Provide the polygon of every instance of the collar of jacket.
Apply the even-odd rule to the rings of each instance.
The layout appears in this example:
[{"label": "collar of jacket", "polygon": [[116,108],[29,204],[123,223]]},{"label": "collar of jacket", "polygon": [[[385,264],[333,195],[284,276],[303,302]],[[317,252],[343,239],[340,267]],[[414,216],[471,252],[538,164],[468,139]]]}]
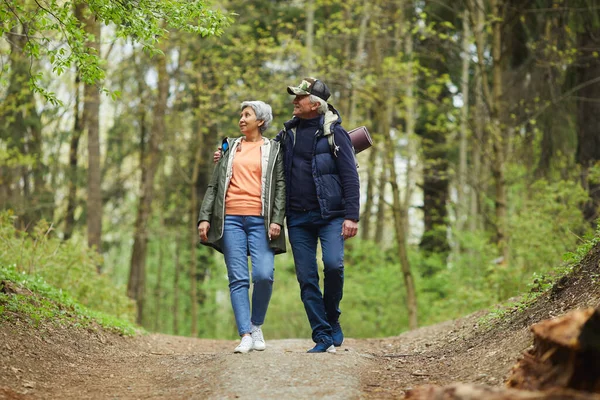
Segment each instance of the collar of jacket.
[{"label": "collar of jacket", "polygon": [[[335,125],[341,125],[342,121],[341,117],[338,111],[330,104],[328,104],[328,110],[325,115],[321,115],[320,124],[323,128],[323,135],[325,136],[333,134],[333,130]],[[284,123],[285,130],[296,129],[301,119],[295,116],[289,120]]]}]

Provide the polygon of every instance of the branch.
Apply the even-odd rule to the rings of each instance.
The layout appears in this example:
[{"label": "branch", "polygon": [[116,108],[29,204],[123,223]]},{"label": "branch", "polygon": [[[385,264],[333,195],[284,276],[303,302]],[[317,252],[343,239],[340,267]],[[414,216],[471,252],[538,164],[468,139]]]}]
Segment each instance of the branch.
[{"label": "branch", "polygon": [[[564,93],[555,100],[546,104],[546,105],[540,108],[536,113],[531,116],[527,118],[527,120],[536,119],[551,106],[555,105],[579,90],[584,88],[595,83],[600,82],[600,76],[590,80],[586,82],[580,84],[576,86]],[[525,120],[518,123],[517,126],[528,122]]]}]

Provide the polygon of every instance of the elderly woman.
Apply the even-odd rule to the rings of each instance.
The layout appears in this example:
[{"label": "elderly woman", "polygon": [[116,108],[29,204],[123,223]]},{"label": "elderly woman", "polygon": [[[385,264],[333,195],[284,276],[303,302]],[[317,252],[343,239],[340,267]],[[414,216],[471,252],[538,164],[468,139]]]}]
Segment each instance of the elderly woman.
[{"label": "elderly woman", "polygon": [[[285,235],[283,225],[285,210],[285,186],[282,156],[279,143],[261,136],[272,120],[271,106],[261,101],[246,101],[241,104],[239,125],[242,136],[236,139],[224,139],[222,146],[222,156],[216,165],[199,213],[198,232],[202,243],[223,252],[228,273],[231,302],[241,342],[235,349],[235,353],[246,353],[252,350],[264,350],[266,346],[261,328],[264,321],[271,296],[274,276],[274,255],[285,252]],[[249,299],[249,277],[248,254],[252,264],[252,308]]]}]

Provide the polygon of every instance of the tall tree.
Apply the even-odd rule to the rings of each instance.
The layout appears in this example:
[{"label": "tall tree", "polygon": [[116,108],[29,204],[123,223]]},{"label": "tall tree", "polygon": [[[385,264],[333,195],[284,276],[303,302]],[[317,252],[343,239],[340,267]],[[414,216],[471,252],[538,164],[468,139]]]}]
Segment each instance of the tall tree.
[{"label": "tall tree", "polygon": [[10,73],[6,93],[0,106],[0,138],[6,145],[0,152],[5,161],[1,167],[0,200],[4,208],[12,208],[22,217],[19,222],[24,228],[33,226],[42,217],[43,197],[45,191],[43,177],[44,169],[41,136],[41,119],[36,107],[34,94],[28,85],[30,62],[27,58],[26,49],[29,44],[29,28],[28,24],[22,24],[5,33],[10,39]]},{"label": "tall tree", "polygon": [[[154,196],[154,179],[161,160],[160,148],[165,132],[165,123],[169,85],[169,77],[166,66],[166,56],[158,55],[154,57],[155,66],[157,73],[157,93],[152,115],[153,115],[152,125],[147,142],[147,147],[142,150],[142,172],[139,201],[135,226],[133,250],[132,251],[130,272],[128,284],[128,295],[137,302],[137,322],[143,324],[145,292],[147,247],[148,239],[148,220],[152,210],[152,203]],[[166,42],[162,45],[166,50]]]},{"label": "tall tree", "polygon": [[[96,251],[101,252],[102,223],[103,211],[101,188],[100,127],[99,122],[100,100],[100,90],[96,83],[87,79],[84,84],[84,95],[82,124],[87,134],[88,152],[87,197],[87,224],[88,246],[96,249]],[[76,15],[82,25],[87,38],[85,46],[89,48],[89,53],[100,57],[101,26],[95,16],[84,2],[76,5]],[[102,267],[98,265],[99,272]]]},{"label": "tall tree", "polygon": [[[492,60],[492,68],[490,81],[492,85],[490,89],[486,72],[485,54],[486,50],[483,30],[476,30],[481,28],[482,24],[476,21],[474,31],[479,69],[482,75],[481,85],[490,119],[488,126],[493,152],[493,158],[491,167],[495,188],[495,233],[499,254],[508,264],[509,252],[507,222],[507,192],[505,172],[508,143],[508,137],[506,123],[506,113],[503,82],[503,74],[506,60],[503,56],[502,43],[506,11],[506,5],[505,0],[490,0],[490,15],[492,30],[491,50]],[[482,15],[478,10],[482,5],[474,0],[468,0],[469,14],[477,16]]]},{"label": "tall tree", "polygon": [[591,168],[600,164],[600,134],[597,129],[600,125],[600,61],[598,57],[600,50],[600,28],[594,27],[591,22],[586,25],[584,30],[578,34],[578,44],[580,55],[576,69],[576,83],[580,88],[577,95],[578,122],[577,135],[577,148],[576,159],[581,168],[581,178],[582,184],[589,194],[589,198],[583,207],[584,218],[595,227],[596,221],[600,214],[600,179],[590,175]]}]

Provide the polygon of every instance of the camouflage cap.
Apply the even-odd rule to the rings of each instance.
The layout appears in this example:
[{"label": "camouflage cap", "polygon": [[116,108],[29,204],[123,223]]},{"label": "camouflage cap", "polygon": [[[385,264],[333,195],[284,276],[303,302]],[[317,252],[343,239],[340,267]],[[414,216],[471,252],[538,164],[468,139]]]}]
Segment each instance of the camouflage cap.
[{"label": "camouflage cap", "polygon": [[330,92],[327,86],[321,81],[315,78],[304,78],[300,84],[296,87],[292,86],[288,86],[287,90],[290,95],[308,95],[312,94],[326,101],[327,101],[330,96]]}]

